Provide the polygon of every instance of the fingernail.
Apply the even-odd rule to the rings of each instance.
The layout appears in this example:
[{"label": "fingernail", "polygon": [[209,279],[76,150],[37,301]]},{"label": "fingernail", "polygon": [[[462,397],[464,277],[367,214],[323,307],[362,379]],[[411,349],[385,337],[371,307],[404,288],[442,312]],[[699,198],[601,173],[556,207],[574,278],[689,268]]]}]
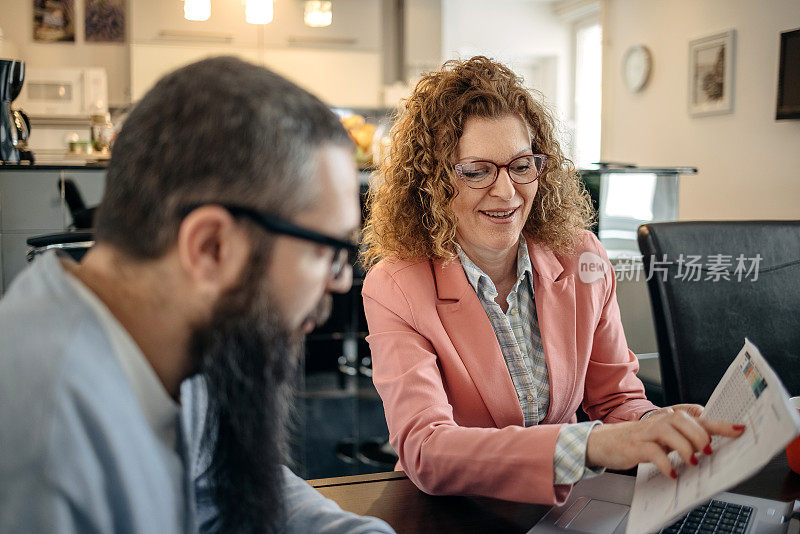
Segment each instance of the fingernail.
[{"label": "fingernail", "polygon": [[678,476],[675,470],[673,468],[670,473],[671,478],[676,479],[678,478]]},{"label": "fingernail", "polygon": [[745,425],[737,424],[738,425],[733,425],[733,429],[736,431],[741,431],[745,430],[746,426]]},{"label": "fingernail", "polygon": [[698,465],[698,460],[694,454],[692,454],[690,458],[690,463],[693,465]]},{"label": "fingernail", "polygon": [[711,443],[707,444],[703,450],[704,454],[709,455],[710,455],[714,452],[713,451],[710,444]]}]

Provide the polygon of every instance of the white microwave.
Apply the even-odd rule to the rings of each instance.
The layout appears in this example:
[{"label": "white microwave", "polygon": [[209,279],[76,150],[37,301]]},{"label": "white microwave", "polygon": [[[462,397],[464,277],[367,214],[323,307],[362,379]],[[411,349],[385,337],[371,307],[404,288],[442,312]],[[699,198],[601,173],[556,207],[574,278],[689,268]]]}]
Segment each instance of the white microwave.
[{"label": "white microwave", "polygon": [[27,68],[22,91],[14,107],[22,108],[28,115],[36,117],[88,117],[94,113],[103,113],[108,111],[108,92],[106,71],[102,68]]}]

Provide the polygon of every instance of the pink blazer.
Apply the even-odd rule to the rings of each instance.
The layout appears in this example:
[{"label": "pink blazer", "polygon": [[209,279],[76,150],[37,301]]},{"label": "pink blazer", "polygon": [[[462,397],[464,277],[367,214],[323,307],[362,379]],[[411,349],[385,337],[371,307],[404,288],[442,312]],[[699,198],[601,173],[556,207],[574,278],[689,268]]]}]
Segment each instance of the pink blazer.
[{"label": "pink blazer", "polygon": [[[523,414],[493,328],[459,262],[382,260],[368,272],[362,291],[368,324],[374,383],[383,401],[392,445],[399,455],[399,465],[419,488],[428,493],[489,496],[514,501],[553,504],[564,503],[572,486],[553,484],[553,462],[556,440],[562,423],[575,422],[579,404],[591,418],[610,423],[637,419],[656,406],[646,400],[635,356],[627,348],[615,295],[615,278],[604,250],[593,234],[586,232],[575,254],[562,256],[527,240],[533,269],[534,293],[550,381],[550,407],[541,425],[524,428]],[[606,266],[605,273],[593,282],[583,282],[579,274],[579,256],[588,251]]]}]

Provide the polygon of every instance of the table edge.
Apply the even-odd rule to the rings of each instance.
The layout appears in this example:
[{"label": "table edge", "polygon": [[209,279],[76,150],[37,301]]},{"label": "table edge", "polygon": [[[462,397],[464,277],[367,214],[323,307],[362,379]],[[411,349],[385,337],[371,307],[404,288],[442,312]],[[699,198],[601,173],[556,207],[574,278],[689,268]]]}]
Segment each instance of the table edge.
[{"label": "table edge", "polygon": [[313,487],[317,488],[341,486],[389,480],[407,479],[407,475],[402,471],[394,471],[390,472],[386,472],[358,475],[306,480],[306,482]]}]

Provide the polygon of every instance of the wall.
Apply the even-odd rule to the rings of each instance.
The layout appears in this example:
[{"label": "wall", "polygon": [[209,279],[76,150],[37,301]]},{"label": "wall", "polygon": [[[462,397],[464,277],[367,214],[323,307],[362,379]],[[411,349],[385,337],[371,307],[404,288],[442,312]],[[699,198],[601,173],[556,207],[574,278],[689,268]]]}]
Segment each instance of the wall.
[{"label": "wall", "polygon": [[[697,166],[698,175],[681,178],[679,219],[747,219],[800,218],[800,121],[775,121],[780,32],[800,27],[800,3],[796,0],[771,0],[766,3],[752,0],[603,0],[604,44],[602,157],[606,160],[628,161],[644,165]],[[687,112],[688,44],[690,40],[720,32],[736,28],[734,112],[729,114],[692,118]],[[645,44],[653,55],[653,68],[649,85],[640,93],[632,94],[624,86],[621,74],[622,57],[626,49],[633,44]]]},{"label": "wall", "polygon": [[7,40],[14,43],[19,58],[24,59],[29,66],[42,67],[102,67],[106,69],[108,77],[109,105],[118,106],[129,102],[130,98],[129,53],[127,44],[122,43],[106,44],[84,42],[84,2],[75,1],[75,41],[71,43],[42,43],[33,41],[33,2],[29,0],[2,0],[0,11],[0,25]]},{"label": "wall", "polygon": [[516,71],[522,74],[526,71],[538,80],[534,83],[562,118],[569,117],[571,25],[556,16],[551,2],[540,2],[517,0],[495,0],[488,2],[481,0],[442,0],[442,47],[444,59],[460,57],[465,58],[477,54],[487,55],[508,63]]},{"label": "wall", "polygon": [[19,53],[17,45],[12,41],[5,36],[1,26],[0,29],[0,58],[15,58],[19,57]]}]

